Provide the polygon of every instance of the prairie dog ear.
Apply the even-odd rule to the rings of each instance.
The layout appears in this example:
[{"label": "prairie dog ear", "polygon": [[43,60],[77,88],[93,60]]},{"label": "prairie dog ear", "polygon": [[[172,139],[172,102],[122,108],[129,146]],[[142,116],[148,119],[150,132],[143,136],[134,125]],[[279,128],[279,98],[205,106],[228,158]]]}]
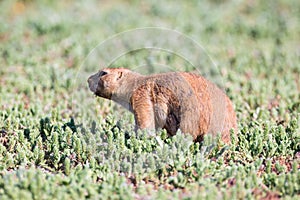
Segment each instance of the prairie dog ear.
[{"label": "prairie dog ear", "polygon": [[123,75],[123,72],[118,72],[118,76],[117,80],[121,79]]}]

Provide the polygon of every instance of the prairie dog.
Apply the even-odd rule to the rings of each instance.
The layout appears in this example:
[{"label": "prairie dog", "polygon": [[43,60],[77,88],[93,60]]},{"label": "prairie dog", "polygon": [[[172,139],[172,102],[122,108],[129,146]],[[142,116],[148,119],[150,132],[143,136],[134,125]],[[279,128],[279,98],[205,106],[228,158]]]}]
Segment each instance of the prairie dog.
[{"label": "prairie dog", "polygon": [[179,128],[184,134],[191,134],[195,141],[202,141],[204,134],[211,134],[215,135],[220,133],[222,140],[226,143],[230,143],[230,129],[237,129],[237,119],[231,102],[224,92],[215,85],[201,76],[192,73],[184,72],[171,72],[146,76],[123,68],[106,68],[88,78],[88,84],[91,91],[97,96],[112,100],[118,103],[133,113],[135,118],[136,129],[148,129],[152,130],[157,129],[164,128],[170,136],[175,135]]}]

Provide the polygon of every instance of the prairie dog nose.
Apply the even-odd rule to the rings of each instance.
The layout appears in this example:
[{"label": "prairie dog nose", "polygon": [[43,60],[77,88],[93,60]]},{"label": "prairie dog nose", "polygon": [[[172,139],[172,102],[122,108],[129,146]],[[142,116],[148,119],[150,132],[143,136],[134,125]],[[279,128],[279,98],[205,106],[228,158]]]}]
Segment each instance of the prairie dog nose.
[{"label": "prairie dog nose", "polygon": [[94,76],[90,76],[87,81],[89,86],[89,88],[92,92],[96,92],[97,87],[97,83],[94,79]]}]

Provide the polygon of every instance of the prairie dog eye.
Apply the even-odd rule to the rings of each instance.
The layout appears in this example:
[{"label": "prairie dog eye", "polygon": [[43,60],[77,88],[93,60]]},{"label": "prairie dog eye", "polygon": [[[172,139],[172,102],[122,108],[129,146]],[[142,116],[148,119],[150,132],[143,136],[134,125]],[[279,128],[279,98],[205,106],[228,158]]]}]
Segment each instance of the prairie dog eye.
[{"label": "prairie dog eye", "polygon": [[108,73],[104,71],[100,71],[99,73],[99,77],[101,77],[107,74],[108,74]]}]

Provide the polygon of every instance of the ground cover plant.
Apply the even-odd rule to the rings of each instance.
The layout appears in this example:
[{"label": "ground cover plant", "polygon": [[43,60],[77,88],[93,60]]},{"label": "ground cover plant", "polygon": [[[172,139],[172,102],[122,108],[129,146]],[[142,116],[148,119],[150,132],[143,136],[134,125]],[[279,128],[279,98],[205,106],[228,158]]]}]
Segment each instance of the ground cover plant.
[{"label": "ground cover plant", "polygon": [[[0,199],[195,199],[298,199],[300,195],[300,12],[300,4],[297,0],[259,1],[190,1],[186,2],[162,1],[141,2],[135,1],[61,1],[0,1],[0,131]],[[177,30],[192,38],[203,46],[218,67],[226,92],[233,102],[238,116],[239,129],[237,138],[232,134],[232,145],[226,146],[218,139],[214,144],[209,136],[201,143],[194,144],[180,132],[173,138],[166,138],[166,132],[162,130],[154,138],[141,131],[135,134],[133,116],[110,102],[97,99],[82,89],[87,86],[84,77],[92,71],[85,63],[87,56],[96,45],[115,34],[137,27],[149,27],[158,26]],[[150,66],[159,63],[170,66],[182,65],[184,70],[189,70],[189,65],[181,59],[166,52],[141,50],[124,56],[113,62],[115,66],[131,67],[139,63],[146,63]],[[91,98],[89,102],[81,102],[78,97]]]}]

